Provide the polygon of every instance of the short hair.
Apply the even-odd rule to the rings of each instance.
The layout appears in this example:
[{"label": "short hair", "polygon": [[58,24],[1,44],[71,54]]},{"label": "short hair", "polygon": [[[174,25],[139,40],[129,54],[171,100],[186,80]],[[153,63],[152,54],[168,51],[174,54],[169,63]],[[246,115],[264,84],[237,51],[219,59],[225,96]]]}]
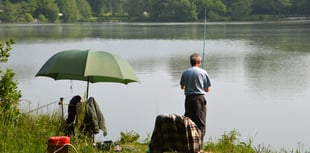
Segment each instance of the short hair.
[{"label": "short hair", "polygon": [[197,53],[193,53],[190,57],[190,62],[192,66],[194,66],[198,63],[201,62],[201,56]]}]

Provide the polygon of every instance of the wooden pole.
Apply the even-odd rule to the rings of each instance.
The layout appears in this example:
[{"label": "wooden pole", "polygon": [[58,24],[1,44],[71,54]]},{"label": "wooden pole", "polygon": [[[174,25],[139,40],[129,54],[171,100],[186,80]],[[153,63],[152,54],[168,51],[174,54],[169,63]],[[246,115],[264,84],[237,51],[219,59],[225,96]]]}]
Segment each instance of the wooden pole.
[{"label": "wooden pole", "polygon": [[61,110],[62,114],[61,112],[62,116],[63,117],[61,117],[63,121],[64,119],[64,106],[63,108],[64,104],[63,102],[64,98],[62,97],[61,96],[59,103],[60,106],[61,104]]}]

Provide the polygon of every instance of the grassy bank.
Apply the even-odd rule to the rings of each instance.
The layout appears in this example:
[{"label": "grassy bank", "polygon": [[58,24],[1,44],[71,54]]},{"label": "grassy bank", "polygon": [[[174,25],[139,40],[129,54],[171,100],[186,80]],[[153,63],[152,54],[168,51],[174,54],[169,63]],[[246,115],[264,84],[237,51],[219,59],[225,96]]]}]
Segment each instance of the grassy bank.
[{"label": "grassy bank", "polygon": [[[50,115],[34,114],[30,115],[21,113],[20,114],[2,115],[0,117],[0,131],[1,129],[0,137],[3,139],[0,143],[0,153],[42,153],[47,152],[47,140],[52,136],[56,136],[63,135],[62,125],[63,121],[60,119],[59,114],[55,113]],[[87,153],[98,153],[105,152],[109,153],[120,152],[127,153],[131,152],[138,153],[143,153],[147,152],[150,138],[148,138],[142,142],[139,141],[139,135],[132,131],[130,132],[121,132],[119,140],[108,146],[108,151],[106,146],[103,145],[95,147],[93,145],[89,140],[89,139],[78,134],[74,137],[71,138],[70,152]],[[270,147],[261,146],[257,147],[254,147],[251,141],[244,142],[240,141],[241,134],[234,130],[222,135],[222,137],[216,140],[210,140],[204,144],[204,151],[208,152],[217,153],[283,153],[309,153],[310,151],[304,150],[302,147],[294,150],[287,150],[283,149],[279,150],[275,150]]]}]

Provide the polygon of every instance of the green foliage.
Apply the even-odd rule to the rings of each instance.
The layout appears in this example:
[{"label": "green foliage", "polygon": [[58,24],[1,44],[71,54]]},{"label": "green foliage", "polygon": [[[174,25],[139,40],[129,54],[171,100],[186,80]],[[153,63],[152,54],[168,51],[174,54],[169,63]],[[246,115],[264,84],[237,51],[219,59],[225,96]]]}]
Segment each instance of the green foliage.
[{"label": "green foliage", "polygon": [[77,5],[80,15],[80,21],[91,21],[92,17],[92,12],[91,8],[89,4],[86,0],[77,0],[77,4],[79,5]]},{"label": "green foliage", "polygon": [[218,20],[220,17],[221,16],[225,15],[227,10],[226,5],[223,4],[221,0],[198,0],[197,4],[197,9],[199,18],[204,18],[206,13],[208,19],[211,20]]},{"label": "green foliage", "polygon": [[47,146],[47,141],[50,136],[60,135],[60,119],[59,115],[55,114],[51,115],[43,115],[33,116],[25,114],[21,114],[13,120],[12,119],[12,124],[7,124],[3,118],[0,118],[0,128],[1,129],[0,137],[6,140],[0,142],[0,152],[4,152],[17,153],[21,152],[25,153],[38,152],[46,152]]},{"label": "green foliage", "polygon": [[[264,20],[268,19],[271,20],[276,17],[295,16],[301,16],[306,17],[310,15],[310,0],[65,0],[6,0],[4,1],[0,1],[0,21],[5,22],[30,22],[32,16],[35,20],[39,18],[39,22],[57,22],[104,21],[111,21],[117,18],[121,21],[166,21],[170,22],[181,21],[195,21],[204,19],[206,13],[206,15],[208,20],[214,21],[225,20],[235,20],[239,21],[248,20]],[[274,17],[262,18],[265,16],[272,16]],[[59,16],[59,12],[63,14],[63,16]],[[261,18],[256,16],[262,16]]]},{"label": "green foliage", "polygon": [[140,136],[139,134],[133,131],[129,131],[131,132],[122,132],[120,133],[121,137],[119,142],[122,144],[123,144],[132,143],[130,144],[138,143],[138,140]]},{"label": "green foliage", "polygon": [[309,149],[305,149],[303,144],[301,144],[299,143],[297,148],[296,149],[292,149],[288,150],[284,148],[278,149],[280,150],[275,149],[271,146],[270,145],[266,146],[261,144],[259,145],[255,148],[256,152],[257,153],[310,153],[310,150]]},{"label": "green foliage", "polygon": [[[4,141],[0,141],[0,152],[17,153],[38,153],[47,151],[47,140],[52,136],[59,136],[63,135],[63,121],[60,117],[60,113],[44,114],[25,114],[21,113],[11,124],[5,124],[4,118],[0,118],[0,130],[1,128],[0,136]],[[113,144],[111,149],[108,151],[103,151],[95,148],[87,136],[79,135],[70,137],[71,146],[69,148],[72,153],[75,149],[80,153],[104,153],[102,152],[111,153],[115,153],[119,152],[126,153],[145,153],[148,147],[148,143],[138,143],[139,135],[135,132],[131,131],[129,132],[121,132],[120,140],[119,144]],[[232,131],[227,134],[226,133],[216,142],[210,141],[205,144],[204,151],[215,153],[255,153],[253,152],[262,153],[279,153],[270,146],[257,148],[255,152],[251,147],[251,143],[238,142],[239,135],[236,131]],[[297,148],[299,149],[289,151],[282,148],[279,152],[302,153],[309,153],[306,150]],[[112,148],[116,145],[119,145],[122,149],[122,151],[117,151]],[[149,142],[148,137],[145,141]]]},{"label": "green foliage", "polygon": [[42,14],[41,13],[38,17],[39,21],[43,22],[47,22],[47,18]]},{"label": "green foliage", "polygon": [[149,144],[151,140],[151,133],[147,133],[147,135],[145,139],[144,139],[142,143],[145,144]]},{"label": "green foliage", "polygon": [[[17,153],[35,153],[46,152],[48,146],[47,142],[50,137],[55,136],[59,136],[63,135],[63,121],[60,117],[60,113],[46,114],[25,114],[21,113],[11,124],[6,124],[4,119],[0,117],[0,130],[1,128],[0,137],[6,141],[0,141],[0,152]],[[120,144],[123,153],[128,153],[132,152],[143,153],[145,152],[148,146],[147,144],[140,144],[137,140],[140,136],[136,133],[132,131],[130,132],[122,132]],[[97,149],[86,135],[81,135],[79,134],[74,136],[70,137],[70,143],[73,145],[69,147],[70,152],[75,152],[74,149],[75,149],[80,153],[86,152],[97,153],[102,153],[103,151]],[[112,150],[104,152],[111,153],[118,152],[120,151],[113,151],[113,148],[110,149]]]},{"label": "green foliage", "polygon": [[10,1],[6,1],[3,3],[3,7],[1,9],[2,11],[0,15],[1,16],[0,20],[2,20],[8,22],[16,22],[17,15],[17,11],[16,6],[9,2]]},{"label": "green foliage", "polygon": [[126,8],[130,17],[142,17],[144,16],[144,12],[147,11],[147,5],[144,1],[146,0],[128,0],[127,7],[128,8]]},{"label": "green foliage", "polygon": [[62,18],[64,22],[72,22],[80,20],[81,16],[80,17],[80,13],[78,9],[78,4],[77,6],[76,0],[67,0],[65,1],[61,0],[56,1],[58,2],[58,6],[60,7],[60,11],[63,15]]},{"label": "green foliage", "polygon": [[205,145],[204,150],[209,151],[213,153],[256,153],[256,152],[252,147],[251,141],[248,143],[242,142],[237,138],[241,135],[235,130],[232,131],[227,134],[225,132],[219,140],[218,138],[218,142],[214,142],[211,140]]},{"label": "green foliage", "polygon": [[50,22],[54,22],[58,19],[59,9],[58,5],[56,4],[55,0],[37,0],[37,7],[34,14],[34,17],[41,19],[45,19],[49,21]]},{"label": "green foliage", "polygon": [[230,11],[232,20],[244,20],[248,18],[252,10],[251,11],[251,6],[253,2],[253,0],[233,0],[232,4],[231,2],[231,8],[230,6],[231,10]]},{"label": "green foliage", "polygon": [[18,110],[18,106],[19,100],[21,97],[21,90],[20,92],[17,88],[18,82],[13,80],[15,74],[14,74],[13,70],[9,69],[7,69],[7,70],[3,72],[1,77],[0,84],[0,108],[3,109],[2,112],[4,114],[6,113],[4,112]]},{"label": "green foliage", "polygon": [[25,22],[29,22],[27,23],[32,22],[34,21],[34,20],[31,14],[30,13],[26,13],[24,18]]},{"label": "green foliage", "polygon": [[187,0],[154,0],[152,1],[151,2],[150,12],[150,16],[153,20],[164,21],[193,21],[197,20],[196,7],[194,3],[194,2]]},{"label": "green foliage", "polygon": [[[21,91],[18,90],[18,82],[13,80],[14,78],[15,73],[11,69],[7,69],[4,71],[0,69],[0,76],[1,74],[0,83],[0,118],[2,118],[4,122],[4,124],[9,124],[15,120],[19,114],[19,107],[18,109],[19,100],[21,97]],[[4,43],[0,42],[0,63],[4,63],[8,61],[9,55],[10,57],[11,44],[15,44],[13,40],[9,40]]]},{"label": "green foliage", "polygon": [[10,47],[12,46],[10,45],[15,43],[14,40],[10,39],[12,40],[5,41],[5,43],[1,42],[0,43],[0,63],[3,63],[7,62],[10,55],[9,51],[13,48]]}]

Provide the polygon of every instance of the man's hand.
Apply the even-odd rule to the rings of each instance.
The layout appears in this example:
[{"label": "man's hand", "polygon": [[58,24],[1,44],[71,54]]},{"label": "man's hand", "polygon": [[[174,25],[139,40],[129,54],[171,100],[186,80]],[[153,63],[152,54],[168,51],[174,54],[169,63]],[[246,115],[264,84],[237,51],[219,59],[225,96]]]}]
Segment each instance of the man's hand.
[{"label": "man's hand", "polygon": [[206,87],[205,90],[206,92],[210,92],[210,85],[207,89]]}]

